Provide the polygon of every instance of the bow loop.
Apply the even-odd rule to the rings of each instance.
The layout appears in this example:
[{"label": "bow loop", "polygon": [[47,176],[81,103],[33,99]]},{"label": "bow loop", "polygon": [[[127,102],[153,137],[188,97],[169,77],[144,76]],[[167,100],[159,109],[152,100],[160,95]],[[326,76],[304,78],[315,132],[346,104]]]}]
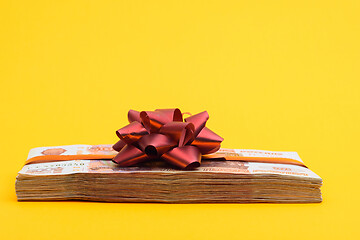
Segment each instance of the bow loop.
[{"label": "bow loop", "polygon": [[142,124],[136,121],[134,121],[132,122],[126,126],[116,131],[117,136],[126,143],[129,144],[130,144],[139,140],[143,136],[148,134],[147,130],[144,128]]},{"label": "bow loop", "polygon": [[128,115],[128,119],[129,123],[134,122],[132,121],[136,121],[140,123],[141,122],[140,113],[140,112],[133,110],[129,110]]},{"label": "bow loop", "polygon": [[195,130],[195,137],[198,136],[198,135],[205,126],[208,119],[209,119],[209,115],[208,115],[207,111],[205,111],[200,113],[199,113],[186,118],[185,121],[185,122],[189,122],[194,124]]},{"label": "bow loop", "polygon": [[119,152],[122,148],[126,146],[126,143],[122,140],[120,139],[119,141],[115,143],[112,147],[115,151]]},{"label": "bow loop", "polygon": [[194,146],[188,145],[186,146],[178,147],[171,150],[163,155],[162,157],[164,160],[181,168],[188,169],[196,168],[196,167],[200,166],[201,160],[201,155],[200,151]]},{"label": "bow loop", "polygon": [[223,141],[223,138],[218,135],[206,127],[202,129],[202,130],[199,134],[191,144],[195,146],[200,150],[201,154],[208,154],[213,153],[219,150],[221,142]]},{"label": "bow loop", "polygon": [[114,157],[113,161],[121,166],[125,167],[130,166],[146,161],[148,158],[148,156],[146,154],[136,147],[132,145],[127,145],[123,148],[122,148],[120,152]]},{"label": "bow loop", "polygon": [[192,123],[178,122],[170,122],[166,124],[160,129],[160,133],[164,134],[171,137],[173,139],[180,145],[178,146],[182,146],[186,144],[190,141],[194,140],[194,133],[195,129],[193,124]]},{"label": "bow loop", "polygon": [[140,113],[140,117],[142,122],[144,126],[150,133],[154,133],[158,132],[161,127],[165,124],[173,121],[173,117],[169,114],[165,113],[161,111],[143,111]]},{"label": "bow loop", "polygon": [[183,122],[183,119],[181,111],[177,108],[173,109],[157,109],[154,111],[158,111],[168,116],[169,119],[173,119],[171,121],[179,122]]}]

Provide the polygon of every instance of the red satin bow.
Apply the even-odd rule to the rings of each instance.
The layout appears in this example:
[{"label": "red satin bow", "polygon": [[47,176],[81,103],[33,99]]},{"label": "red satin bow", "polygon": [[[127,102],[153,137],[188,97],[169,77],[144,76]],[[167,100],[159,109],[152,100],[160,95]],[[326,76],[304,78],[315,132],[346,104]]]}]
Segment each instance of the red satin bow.
[{"label": "red satin bow", "polygon": [[183,123],[183,115],[179,109],[158,109],[154,111],[144,111],[140,112],[129,109],[128,116],[129,124],[115,132],[120,139],[117,143],[113,145],[113,149],[119,152],[114,158],[113,161],[123,167],[132,165],[156,158],[160,158],[178,167],[185,169],[191,169],[200,166],[201,158],[201,154],[209,154],[218,151],[223,139],[205,126],[209,116],[206,111],[187,117]]}]

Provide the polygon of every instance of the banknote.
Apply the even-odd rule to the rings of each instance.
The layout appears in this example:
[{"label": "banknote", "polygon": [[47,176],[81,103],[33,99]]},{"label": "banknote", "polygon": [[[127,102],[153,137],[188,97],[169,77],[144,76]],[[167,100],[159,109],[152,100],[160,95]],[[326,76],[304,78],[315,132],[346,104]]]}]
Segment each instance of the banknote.
[{"label": "banknote", "polygon": [[[165,162],[157,161],[151,162],[134,167],[119,167],[111,161],[107,160],[71,160],[67,161],[31,164],[26,165],[21,169],[20,174],[37,175],[58,175],[65,174],[88,173],[113,173],[136,172],[167,172],[172,173],[184,171],[172,168],[164,163]],[[193,170],[190,172],[224,172],[234,174],[259,174],[270,175],[268,174],[306,178],[320,179],[320,177],[308,168],[300,166],[287,164],[278,164],[253,162],[214,160],[204,160],[199,168]]]},{"label": "banknote", "polygon": [[[100,145],[72,145],[48,147],[40,147],[31,149],[25,163],[28,164],[32,163],[51,162],[55,162],[69,160],[90,159],[88,160],[101,159],[112,159],[118,153],[112,149],[112,145],[106,144]],[[201,156],[204,159],[219,159],[219,158],[230,161],[264,162],[296,165],[305,166],[304,163],[296,152],[274,151],[243,149],[234,149],[222,148],[215,153]]]}]

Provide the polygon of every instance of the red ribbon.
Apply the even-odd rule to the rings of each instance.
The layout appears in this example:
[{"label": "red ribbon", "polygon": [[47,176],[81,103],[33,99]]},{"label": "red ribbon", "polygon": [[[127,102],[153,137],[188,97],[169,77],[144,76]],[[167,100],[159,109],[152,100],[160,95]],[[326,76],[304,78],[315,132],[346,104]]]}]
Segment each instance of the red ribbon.
[{"label": "red ribbon", "polygon": [[158,109],[154,111],[144,111],[140,112],[129,109],[128,118],[130,124],[116,131],[116,135],[121,139],[113,145],[113,149],[119,152],[113,159],[114,162],[123,167],[135,165],[135,164],[153,159],[160,158],[173,165],[183,169],[192,169],[200,166],[201,160],[201,155],[213,153],[219,150],[223,138],[204,126],[210,117],[206,111],[188,117],[183,120],[183,115],[179,109]]}]

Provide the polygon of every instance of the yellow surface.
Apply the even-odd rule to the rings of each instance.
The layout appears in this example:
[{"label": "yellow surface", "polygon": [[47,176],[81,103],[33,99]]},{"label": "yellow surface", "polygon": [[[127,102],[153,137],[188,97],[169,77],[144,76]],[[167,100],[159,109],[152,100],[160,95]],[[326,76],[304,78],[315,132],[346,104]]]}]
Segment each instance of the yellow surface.
[{"label": "yellow surface", "polygon": [[[1,182],[0,235],[1,239],[166,239],[353,239],[359,237],[359,192],[360,52],[360,4],[358,0],[316,1],[72,1],[0,1],[0,75],[1,151],[2,157],[0,177]],[[177,107],[193,113],[206,110],[210,113],[209,127],[225,138],[223,147],[271,150],[297,151],[310,168],[323,178],[323,204],[197,204],[174,205],[156,204],[120,204],[73,202],[17,202],[14,190],[15,178],[27,156],[29,149],[34,147],[73,144],[115,143],[116,139],[115,130],[126,124],[127,109],[148,110],[166,107]]]}]

